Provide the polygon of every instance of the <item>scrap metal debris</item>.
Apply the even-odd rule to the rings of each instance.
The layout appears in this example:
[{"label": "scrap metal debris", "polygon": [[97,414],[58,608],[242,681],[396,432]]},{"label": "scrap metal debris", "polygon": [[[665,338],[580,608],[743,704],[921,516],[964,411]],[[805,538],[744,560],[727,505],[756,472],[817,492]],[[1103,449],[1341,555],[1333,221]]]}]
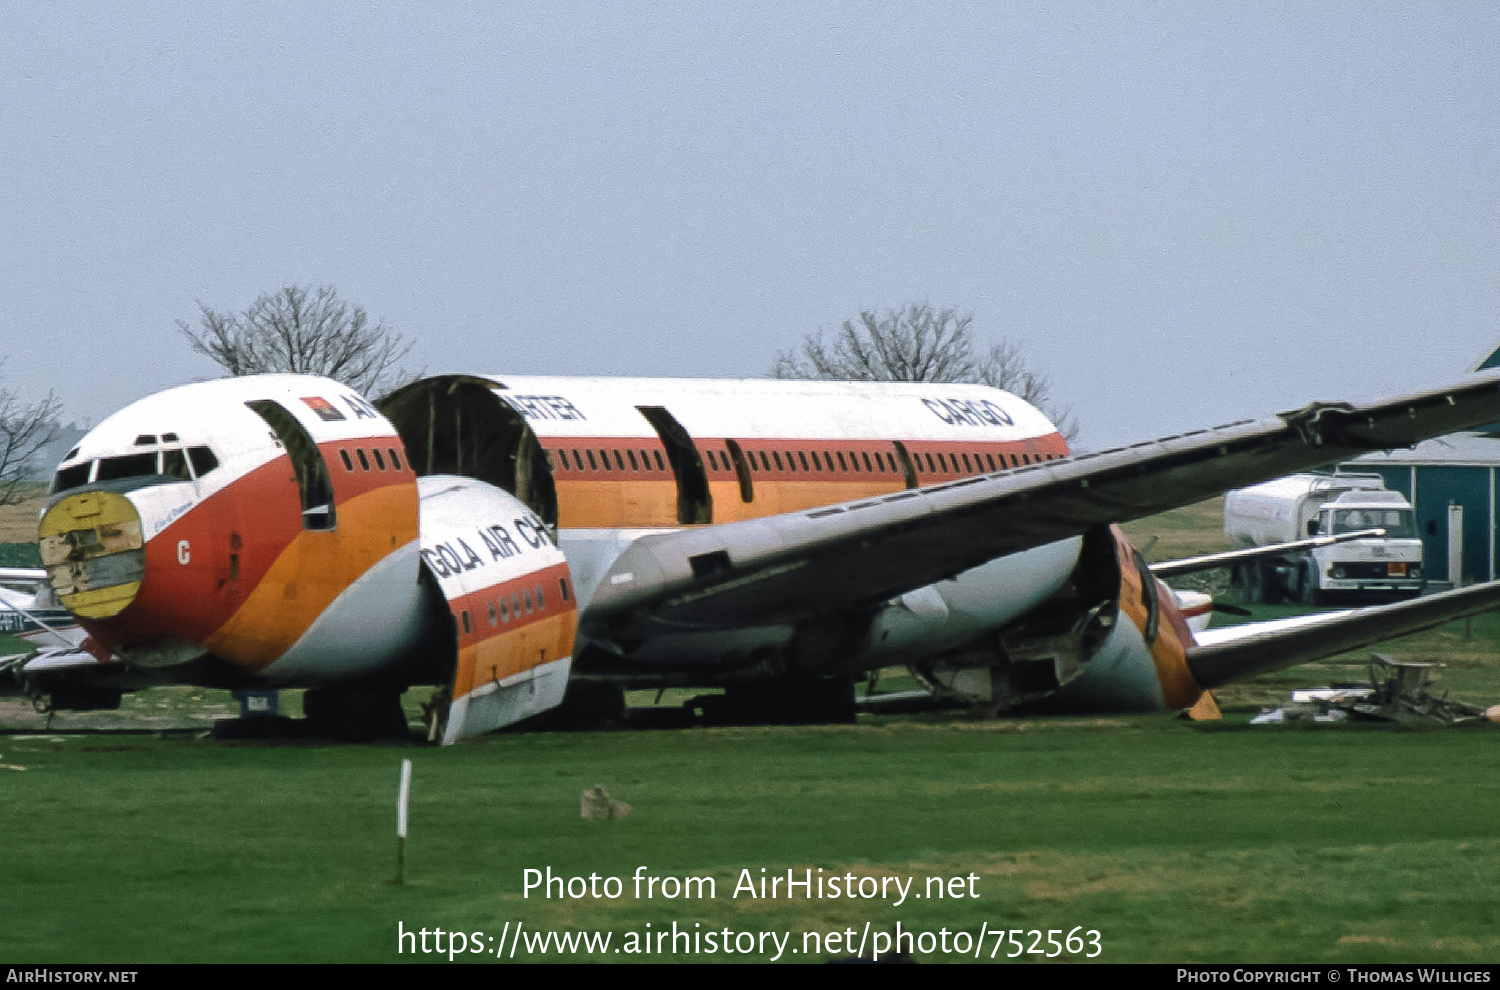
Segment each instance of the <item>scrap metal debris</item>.
[{"label": "scrap metal debris", "polygon": [[1265,708],[1251,720],[1251,724],[1280,724],[1290,721],[1338,722],[1350,718],[1399,722],[1431,721],[1448,725],[1480,718],[1500,722],[1500,705],[1483,707],[1450,700],[1445,692],[1439,696],[1432,691],[1434,676],[1445,664],[1433,662],[1403,662],[1375,652],[1369,664],[1369,685],[1347,684],[1293,691],[1290,704],[1275,709]]}]

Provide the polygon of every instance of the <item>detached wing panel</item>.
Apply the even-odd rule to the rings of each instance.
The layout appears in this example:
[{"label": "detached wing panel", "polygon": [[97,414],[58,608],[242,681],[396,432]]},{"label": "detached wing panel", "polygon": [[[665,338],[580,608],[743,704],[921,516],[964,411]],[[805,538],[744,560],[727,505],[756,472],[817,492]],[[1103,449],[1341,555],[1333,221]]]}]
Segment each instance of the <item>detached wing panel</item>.
[{"label": "detached wing panel", "polygon": [[799,513],[643,537],[628,549],[605,576],[583,616],[581,632],[590,638],[627,643],[665,625],[706,629],[782,623],[873,604],[954,575],[994,558],[1081,534],[1094,526],[1128,520],[1189,504],[1232,489],[1373,450],[1397,447],[1500,418],[1500,373],[1490,373],[1442,388],[1369,404],[1321,403],[1259,421],[1247,421],[1016,470]]},{"label": "detached wing panel", "polygon": [[1362,539],[1383,537],[1386,532],[1383,528],[1356,531],[1289,542],[1241,549],[1150,564],[1151,574],[1164,579],[1216,568],[1221,568],[1248,561],[1319,548]]}]

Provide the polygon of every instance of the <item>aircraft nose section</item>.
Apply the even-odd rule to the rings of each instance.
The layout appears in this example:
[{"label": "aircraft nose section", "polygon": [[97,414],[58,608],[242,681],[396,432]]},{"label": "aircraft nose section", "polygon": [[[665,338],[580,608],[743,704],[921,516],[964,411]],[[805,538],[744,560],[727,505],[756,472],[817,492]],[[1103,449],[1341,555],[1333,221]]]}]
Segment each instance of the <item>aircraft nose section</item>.
[{"label": "aircraft nose section", "polygon": [[39,551],[53,590],[63,605],[80,618],[109,618],[122,612],[136,597],[144,575],[145,557],[140,516],[133,504],[124,495],[103,491],[88,491],[64,497],[45,511],[39,525]]}]

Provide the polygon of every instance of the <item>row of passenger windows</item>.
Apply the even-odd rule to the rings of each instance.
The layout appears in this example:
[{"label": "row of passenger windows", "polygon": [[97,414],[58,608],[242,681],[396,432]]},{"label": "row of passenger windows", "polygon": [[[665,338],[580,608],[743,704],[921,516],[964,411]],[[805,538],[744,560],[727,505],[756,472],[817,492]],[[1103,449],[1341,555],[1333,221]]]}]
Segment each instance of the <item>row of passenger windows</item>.
[{"label": "row of passenger windows", "polygon": [[[886,473],[899,475],[903,473],[894,454],[882,451],[847,451],[839,450],[752,450],[743,452],[752,472]],[[559,449],[546,451],[549,467],[580,471],[649,471],[653,470],[665,472],[667,468],[660,450],[610,449]],[[917,452],[912,455],[916,470],[929,474],[968,474],[999,470],[1054,459],[1054,454],[1001,454],[973,452],[944,453]],[[715,471],[734,472],[735,468],[728,452],[710,448],[706,452],[709,465]]]},{"label": "row of passenger windows", "polygon": [[924,462],[928,473],[960,473],[969,474],[989,471],[993,472],[1054,459],[1056,455],[1050,453],[1028,454],[1003,453],[998,456],[991,452],[973,452],[972,459],[969,452],[947,454],[940,452],[935,455],[929,452],[918,452],[912,455],[920,471]]},{"label": "row of passenger windows", "polygon": [[[799,450],[786,450],[784,460],[781,451],[745,451],[752,470],[773,471],[846,473],[903,473],[894,454],[888,452],[848,451],[847,460],[844,451]],[[911,455],[916,471],[930,474],[947,473],[970,474],[987,471],[997,471],[1054,458],[1052,454],[1010,454],[1008,466],[1005,453],[998,456],[993,453],[965,452],[948,454],[944,453],[916,452]],[[732,470],[729,456],[710,449],[709,458],[715,467]]]},{"label": "row of passenger windows", "polygon": [[[386,454],[389,458],[390,470],[402,471],[400,456],[394,448],[386,448]],[[358,459],[361,471],[371,471],[370,459],[365,450],[357,447],[354,452]],[[372,448],[370,451],[377,469],[381,471],[387,470],[386,459],[379,448]],[[340,448],[339,453],[347,472],[352,472],[356,469],[348,449]]]},{"label": "row of passenger windows", "polygon": [[[652,455],[654,455],[654,470],[664,473],[667,469],[661,450],[609,449],[585,449],[581,452],[575,448],[570,450],[559,448],[555,452],[564,470],[618,471],[653,471]],[[546,452],[549,467],[555,469],[552,449]]]},{"label": "row of passenger windows", "polygon": [[[752,471],[851,473],[900,473],[894,455],[878,451],[873,454],[873,463],[871,453],[850,451],[846,460],[844,451],[790,450],[778,451],[752,450],[744,452]],[[727,455],[710,450],[711,461],[717,455],[722,459],[726,470],[733,470]]]},{"label": "row of passenger windows", "polygon": [[89,484],[138,477],[161,476],[178,480],[190,480],[203,477],[220,464],[208,446],[196,446],[187,448],[173,448],[156,451],[100,458],[62,468],[55,474],[52,492],[59,492]]},{"label": "row of passenger windows", "polygon": [[[537,584],[511,593],[508,598],[503,595],[486,602],[489,626],[495,627],[521,618],[523,614],[528,615],[547,609],[543,586]],[[472,635],[473,627],[469,610],[461,610],[461,623],[464,635]],[[562,602],[567,603],[570,595],[567,578],[558,578],[559,590]]]}]

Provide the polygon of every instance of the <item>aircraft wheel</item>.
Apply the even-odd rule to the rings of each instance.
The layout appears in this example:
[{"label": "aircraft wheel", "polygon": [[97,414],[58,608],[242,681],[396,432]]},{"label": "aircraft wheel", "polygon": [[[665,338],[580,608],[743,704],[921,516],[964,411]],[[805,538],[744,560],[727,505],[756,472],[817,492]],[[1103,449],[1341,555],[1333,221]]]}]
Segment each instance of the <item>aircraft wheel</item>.
[{"label": "aircraft wheel", "polygon": [[1321,603],[1321,595],[1316,585],[1316,579],[1311,567],[1304,566],[1299,570],[1298,587],[1299,593],[1298,597],[1299,603],[1305,606],[1315,606]]},{"label": "aircraft wheel", "polygon": [[1270,566],[1264,566],[1260,568],[1261,578],[1261,602],[1267,604],[1277,604],[1291,600],[1291,595],[1286,582],[1286,577]]},{"label": "aircraft wheel", "polygon": [[1265,603],[1265,586],[1262,568],[1256,563],[1235,566],[1231,572],[1231,594],[1237,604],[1256,605]]},{"label": "aircraft wheel", "polygon": [[1237,604],[1250,604],[1248,589],[1248,568],[1244,565],[1236,565],[1231,568],[1230,577],[1230,599]]}]

